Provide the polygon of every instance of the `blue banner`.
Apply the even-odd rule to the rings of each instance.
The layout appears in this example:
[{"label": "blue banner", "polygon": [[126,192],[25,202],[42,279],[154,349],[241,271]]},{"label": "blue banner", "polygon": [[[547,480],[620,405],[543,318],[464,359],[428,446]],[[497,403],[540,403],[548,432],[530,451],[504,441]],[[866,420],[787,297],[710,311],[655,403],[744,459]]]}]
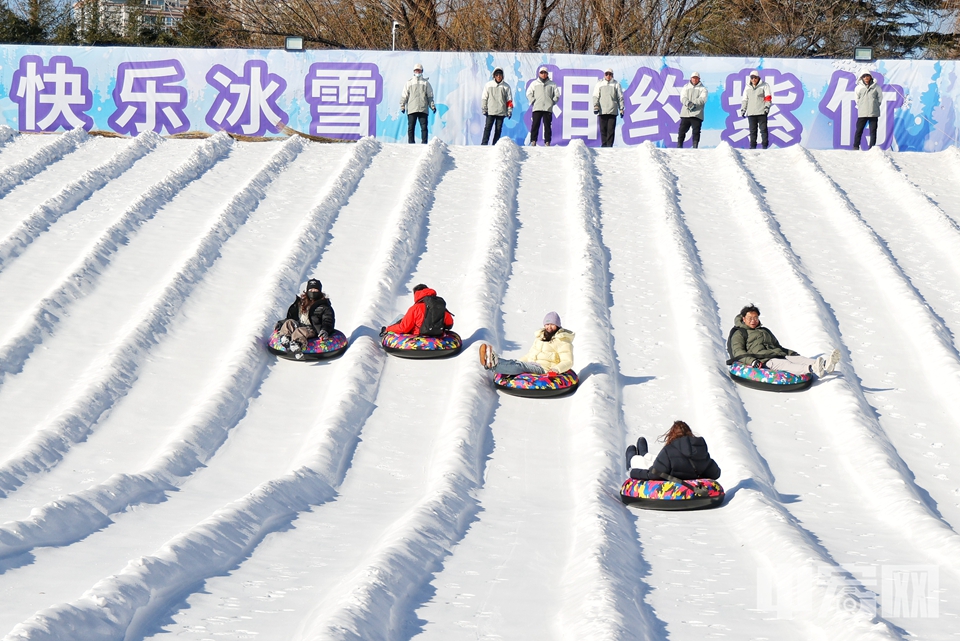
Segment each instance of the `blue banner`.
[{"label": "blue banner", "polygon": [[936,151],[958,143],[957,61],[877,61],[866,65],[849,60],[834,60],[555,55],[504,53],[436,53],[320,50],[297,52],[266,50],[53,47],[0,45],[0,105],[6,125],[23,132],[54,132],[80,127],[133,135],[149,129],[162,134],[222,130],[248,136],[278,135],[284,126],[315,135],[352,141],[371,134],[384,141],[406,141],[407,116],[400,113],[400,95],[416,63],[421,63],[434,92],[438,112],[428,114],[430,134],[452,144],[479,144],[485,121],[481,111],[481,94],[495,67],[501,67],[513,92],[513,117],[504,121],[503,134],[524,145],[528,138],[531,108],[525,93],[540,66],[547,66],[561,93],[554,110],[555,146],[580,138],[592,147],[600,144],[599,127],[590,96],[604,69],[611,68],[625,95],[624,117],[617,120],[617,146],[652,142],[659,146],[675,146],[680,113],[680,91],[695,71],[708,91],[701,141],[704,148],[724,141],[736,147],[748,147],[747,119],[740,116],[741,97],[750,72],[757,69],[774,94],[768,120],[771,146],[801,145],[812,149],[851,148],[857,118],[855,84],[863,71],[870,70],[883,93],[877,140],[882,148],[907,151]]}]

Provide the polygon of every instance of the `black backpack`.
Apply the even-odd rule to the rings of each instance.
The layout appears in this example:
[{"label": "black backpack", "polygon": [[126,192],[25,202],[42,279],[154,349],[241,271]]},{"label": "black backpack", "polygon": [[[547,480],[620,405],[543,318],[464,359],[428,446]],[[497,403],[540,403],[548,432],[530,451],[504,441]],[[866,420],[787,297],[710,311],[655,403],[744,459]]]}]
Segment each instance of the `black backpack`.
[{"label": "black backpack", "polygon": [[438,296],[426,296],[420,300],[425,306],[423,322],[420,327],[419,335],[431,337],[441,337],[445,329],[444,323],[446,311],[445,300]]}]

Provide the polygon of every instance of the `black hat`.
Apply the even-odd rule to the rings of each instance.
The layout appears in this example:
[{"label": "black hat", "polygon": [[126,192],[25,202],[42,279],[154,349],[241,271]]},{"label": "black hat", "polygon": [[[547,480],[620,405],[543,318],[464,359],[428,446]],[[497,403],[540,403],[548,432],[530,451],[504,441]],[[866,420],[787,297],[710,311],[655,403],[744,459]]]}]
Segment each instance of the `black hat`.
[{"label": "black hat", "polygon": [[316,289],[322,291],[322,285],[320,281],[316,279],[310,279],[307,283],[305,290]]}]

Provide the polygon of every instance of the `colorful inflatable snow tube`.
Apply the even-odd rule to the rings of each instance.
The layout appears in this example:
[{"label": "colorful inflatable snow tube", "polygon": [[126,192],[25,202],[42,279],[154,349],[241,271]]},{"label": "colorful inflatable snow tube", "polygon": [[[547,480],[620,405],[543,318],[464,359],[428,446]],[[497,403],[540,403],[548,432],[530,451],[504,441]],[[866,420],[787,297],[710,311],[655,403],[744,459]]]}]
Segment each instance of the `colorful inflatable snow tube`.
[{"label": "colorful inflatable snow tube", "polygon": [[515,376],[496,374],[494,381],[495,387],[506,394],[523,397],[536,398],[560,396],[573,393],[579,383],[579,378],[573,370],[568,371],[552,376],[545,374],[541,375],[529,373],[520,374]]},{"label": "colorful inflatable snow tube", "polygon": [[716,480],[708,479],[689,480],[682,483],[665,480],[640,480],[629,478],[623,484],[620,491],[621,501],[625,504],[632,504],[644,509],[663,510],[692,510],[716,507],[722,503],[724,498],[724,489]]},{"label": "colorful inflatable snow tube", "polygon": [[736,362],[729,366],[730,375],[733,380],[743,386],[761,390],[782,392],[793,391],[800,391],[806,389],[812,385],[814,378],[812,374],[806,374],[798,376],[788,372],[748,366],[738,362]]},{"label": "colorful inflatable snow tube", "polygon": [[462,345],[461,337],[457,333],[450,331],[445,331],[441,337],[432,337],[409,334],[400,334],[389,332],[384,334],[381,343],[386,352],[398,357],[419,359],[432,358],[442,358],[455,355],[461,351]]},{"label": "colorful inflatable snow tube", "polygon": [[339,356],[347,349],[348,343],[347,337],[341,331],[335,330],[331,336],[324,340],[315,339],[308,342],[305,348],[301,351],[302,357],[297,359],[297,354],[281,344],[279,332],[274,331],[267,345],[269,351],[281,357],[294,360],[312,361],[335,358]]}]

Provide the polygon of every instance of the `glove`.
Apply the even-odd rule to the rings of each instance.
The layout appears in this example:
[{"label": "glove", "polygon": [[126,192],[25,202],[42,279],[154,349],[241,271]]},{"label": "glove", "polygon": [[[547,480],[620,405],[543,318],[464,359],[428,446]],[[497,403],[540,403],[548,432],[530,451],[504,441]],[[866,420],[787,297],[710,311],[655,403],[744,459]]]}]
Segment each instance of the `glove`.
[{"label": "glove", "polygon": [[485,116],[488,116],[488,112],[485,110],[481,113]]},{"label": "glove", "polygon": [[435,114],[437,111],[436,107],[431,107],[431,111]]},{"label": "glove", "polygon": [[764,106],[764,115],[768,115],[770,110],[770,105],[768,104]]},{"label": "glove", "polygon": [[594,108],[593,112],[595,116],[599,114],[599,108]]},{"label": "glove", "polygon": [[512,113],[513,113],[512,109],[508,109],[507,113],[507,117],[508,119],[512,119]]},{"label": "glove", "polygon": [[400,111],[401,114],[404,114],[405,112],[405,108],[401,108]]},{"label": "glove", "polygon": [[694,102],[690,101],[687,105],[688,109],[692,111],[696,109],[696,105]]},{"label": "glove", "polygon": [[745,117],[746,115],[746,111],[745,109],[741,109],[740,111],[740,115],[741,117]]},{"label": "glove", "polygon": [[328,333],[324,330],[321,330],[318,334],[318,340],[327,340],[329,337]]},{"label": "glove", "polygon": [[557,377],[559,376],[558,372],[550,371],[547,374],[548,377],[552,379]]},{"label": "glove", "polygon": [[274,328],[274,332],[279,331],[282,326],[284,322],[283,320],[279,320],[275,323]]},{"label": "glove", "polygon": [[386,327],[384,326],[383,325],[380,329],[379,336],[382,337],[386,334]]},{"label": "glove", "polygon": [[621,109],[619,112],[619,114],[620,118],[624,118],[624,110]]},{"label": "glove", "polygon": [[762,367],[762,363],[757,359],[756,359],[752,362],[751,366],[755,368],[760,368]]}]

